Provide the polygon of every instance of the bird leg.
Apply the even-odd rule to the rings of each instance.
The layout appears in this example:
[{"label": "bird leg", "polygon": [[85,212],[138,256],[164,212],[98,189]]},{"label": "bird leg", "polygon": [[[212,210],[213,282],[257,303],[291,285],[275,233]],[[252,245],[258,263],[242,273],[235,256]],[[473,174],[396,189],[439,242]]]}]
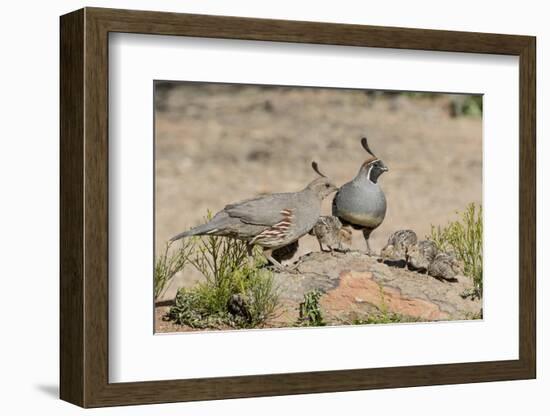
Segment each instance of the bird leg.
[{"label": "bird leg", "polygon": [[372,231],[373,230],[369,229],[366,228],[362,230],[363,236],[365,240],[367,248],[367,252],[366,250],[367,255],[371,256],[373,255],[372,251],[370,247],[369,240],[370,235]]},{"label": "bird leg", "polygon": [[330,250],[326,250],[323,246],[322,242],[318,239],[318,242],[320,249],[321,252],[328,252],[332,250],[328,249]]},{"label": "bird leg", "polygon": [[247,259],[250,267],[253,268],[254,268],[255,263],[253,249],[254,249],[254,245],[252,244],[248,244],[246,245],[247,255]]},{"label": "bird leg", "polygon": [[331,256],[335,256],[335,252],[337,251],[337,248],[333,248],[333,247],[329,245],[329,252]]},{"label": "bird leg", "polygon": [[370,256],[372,256],[373,252],[372,254],[372,249],[370,248],[370,244],[368,238],[366,239],[367,253]]},{"label": "bird leg", "polygon": [[280,262],[274,259],[271,254],[273,250],[264,250],[263,254],[266,258],[272,265],[274,269],[280,272],[297,273],[297,264],[293,266],[289,267],[287,267],[283,266]]},{"label": "bird leg", "polygon": [[342,243],[340,242],[337,247],[333,249],[333,252],[342,253],[347,253],[351,251],[351,249],[346,247],[343,247]]},{"label": "bird leg", "polygon": [[284,269],[285,269],[283,265],[272,257],[271,254],[264,252],[264,255],[268,261],[272,264],[273,267],[279,271],[284,271]]}]

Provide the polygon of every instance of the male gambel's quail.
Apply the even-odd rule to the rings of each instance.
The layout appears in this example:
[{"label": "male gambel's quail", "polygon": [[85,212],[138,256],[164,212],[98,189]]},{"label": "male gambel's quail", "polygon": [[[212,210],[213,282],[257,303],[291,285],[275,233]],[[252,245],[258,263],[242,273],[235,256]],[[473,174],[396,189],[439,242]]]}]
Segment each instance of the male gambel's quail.
[{"label": "male gambel's quail", "polygon": [[271,256],[271,252],[294,242],[310,231],[317,221],[321,212],[321,204],[323,199],[338,189],[330,180],[319,171],[316,162],[312,162],[312,168],[321,176],[314,180],[301,191],[292,193],[279,193],[267,195],[230,204],[216,214],[208,223],[195,227],[172,238],[171,242],[186,237],[200,235],[212,235],[228,237],[246,241],[250,247],[256,244],[264,248],[264,255],[277,269],[284,270],[283,266]]},{"label": "male gambel's quail", "polygon": [[[342,252],[346,250],[342,245],[351,245],[351,232],[348,228],[344,228],[340,220],[334,216],[321,216],[315,225],[309,233],[317,238],[321,251],[326,252],[326,251],[331,252],[334,250]],[[328,249],[324,249],[325,245]]]},{"label": "male gambel's quail", "polygon": [[367,246],[367,254],[372,254],[369,242],[370,233],[379,226],[384,219],[386,211],[386,201],[385,196],[378,183],[378,179],[381,174],[388,170],[385,164],[373,154],[368,145],[366,138],[362,138],[361,143],[364,148],[371,156],[362,165],[355,178],[341,187],[334,198],[332,208],[333,215],[338,217],[344,225],[350,225],[353,229],[362,230]]}]

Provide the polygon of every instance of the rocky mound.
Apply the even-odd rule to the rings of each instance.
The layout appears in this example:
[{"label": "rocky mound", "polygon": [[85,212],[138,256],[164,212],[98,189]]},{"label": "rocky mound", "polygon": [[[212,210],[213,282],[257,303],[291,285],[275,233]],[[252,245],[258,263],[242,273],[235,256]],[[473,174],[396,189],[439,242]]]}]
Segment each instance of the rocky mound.
[{"label": "rocky mound", "polygon": [[279,287],[282,312],[273,325],[286,325],[298,319],[300,302],[304,300],[304,295],[314,290],[321,291],[320,304],[326,323],[334,325],[362,322],[368,316],[393,314],[407,321],[427,321],[472,319],[481,317],[482,303],[480,299],[472,299],[463,295],[473,288],[472,280],[468,277],[459,275],[451,281],[439,279],[403,268],[393,267],[378,261],[378,259],[356,251],[344,253],[332,253],[312,252],[301,257],[298,261],[298,273],[285,272],[275,273],[275,280]]}]

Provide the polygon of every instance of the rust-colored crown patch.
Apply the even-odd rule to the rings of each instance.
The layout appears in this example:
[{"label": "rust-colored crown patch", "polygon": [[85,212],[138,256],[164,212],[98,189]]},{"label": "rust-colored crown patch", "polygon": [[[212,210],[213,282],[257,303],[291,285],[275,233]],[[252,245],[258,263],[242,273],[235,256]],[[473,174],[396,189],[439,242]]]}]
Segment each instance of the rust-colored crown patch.
[{"label": "rust-colored crown patch", "polygon": [[374,162],[380,160],[376,157],[369,157],[371,158],[367,158],[363,164],[362,167],[365,168],[367,167]]}]

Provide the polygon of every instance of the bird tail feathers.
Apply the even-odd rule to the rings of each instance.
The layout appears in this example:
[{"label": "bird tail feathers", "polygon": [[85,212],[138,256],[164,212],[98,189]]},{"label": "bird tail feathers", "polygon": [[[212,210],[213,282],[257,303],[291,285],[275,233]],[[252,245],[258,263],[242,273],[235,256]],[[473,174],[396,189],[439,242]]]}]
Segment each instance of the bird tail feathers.
[{"label": "bird tail feathers", "polygon": [[195,235],[192,229],[188,231],[180,233],[175,236],[174,236],[168,241],[173,242],[183,238]]},{"label": "bird tail feathers", "polygon": [[215,234],[219,229],[220,225],[223,225],[225,218],[216,218],[216,217],[207,223],[194,227],[189,230],[176,235],[170,239],[171,242],[176,241],[182,238],[200,235]]}]

